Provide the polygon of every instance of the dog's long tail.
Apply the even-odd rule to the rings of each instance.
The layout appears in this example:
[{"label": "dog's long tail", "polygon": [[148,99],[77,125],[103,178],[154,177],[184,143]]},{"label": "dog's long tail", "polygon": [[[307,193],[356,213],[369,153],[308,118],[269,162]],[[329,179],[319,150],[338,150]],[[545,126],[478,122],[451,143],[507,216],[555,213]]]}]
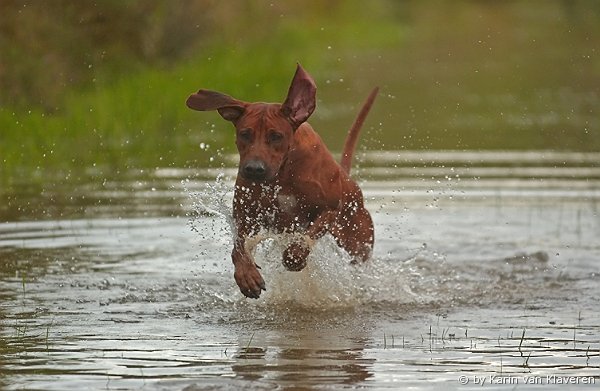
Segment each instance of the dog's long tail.
[{"label": "dog's long tail", "polygon": [[379,88],[375,87],[372,91],[363,105],[350,130],[345,141],[340,164],[342,168],[346,173],[350,173],[353,155],[358,140],[358,136],[365,120],[377,95]]}]

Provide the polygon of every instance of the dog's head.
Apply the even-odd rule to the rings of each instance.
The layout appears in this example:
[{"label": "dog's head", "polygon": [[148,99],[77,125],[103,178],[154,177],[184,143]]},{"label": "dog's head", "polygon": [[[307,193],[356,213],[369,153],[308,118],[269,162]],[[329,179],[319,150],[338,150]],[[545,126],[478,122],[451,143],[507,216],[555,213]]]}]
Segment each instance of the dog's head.
[{"label": "dog's head", "polygon": [[255,181],[269,181],[276,177],[293,142],[294,134],[297,128],[309,118],[316,106],[316,87],[313,79],[299,64],[283,104],[253,103],[244,102],[218,92],[206,90],[201,90],[189,97],[186,102],[187,106],[195,110],[204,111],[216,110],[224,119],[233,123],[236,129],[236,143],[240,156],[239,175],[248,180]]}]

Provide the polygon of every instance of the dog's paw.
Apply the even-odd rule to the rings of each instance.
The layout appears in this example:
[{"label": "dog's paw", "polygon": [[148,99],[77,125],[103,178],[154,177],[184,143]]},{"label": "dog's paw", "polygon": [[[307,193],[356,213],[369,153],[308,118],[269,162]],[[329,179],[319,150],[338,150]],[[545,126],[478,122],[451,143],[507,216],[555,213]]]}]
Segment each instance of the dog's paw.
[{"label": "dog's paw", "polygon": [[241,292],[247,297],[257,299],[259,298],[262,290],[266,290],[265,283],[256,265],[254,264],[242,264],[245,266],[238,265],[235,267],[234,278]]},{"label": "dog's paw", "polygon": [[301,241],[295,241],[289,245],[287,249],[283,252],[283,259],[282,261],[285,268],[290,271],[300,271],[305,268],[307,262],[307,258],[310,252],[310,248],[305,242]]}]

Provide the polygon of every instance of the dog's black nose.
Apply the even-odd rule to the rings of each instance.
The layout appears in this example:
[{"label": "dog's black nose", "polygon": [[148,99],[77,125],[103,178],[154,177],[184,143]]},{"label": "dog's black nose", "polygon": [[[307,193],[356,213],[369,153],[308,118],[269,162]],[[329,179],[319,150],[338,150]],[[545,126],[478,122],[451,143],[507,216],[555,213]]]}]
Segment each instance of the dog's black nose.
[{"label": "dog's black nose", "polygon": [[266,166],[264,162],[259,160],[251,160],[244,164],[242,173],[245,178],[253,180],[262,180],[266,178],[267,170]]}]

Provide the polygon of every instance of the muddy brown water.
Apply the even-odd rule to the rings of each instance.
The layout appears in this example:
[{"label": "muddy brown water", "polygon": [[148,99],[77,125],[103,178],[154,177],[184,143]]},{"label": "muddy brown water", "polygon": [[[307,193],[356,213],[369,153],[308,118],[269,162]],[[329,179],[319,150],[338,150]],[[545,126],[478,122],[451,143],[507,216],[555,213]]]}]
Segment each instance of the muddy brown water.
[{"label": "muddy brown water", "polygon": [[[0,317],[0,388],[8,390],[143,389],[157,390],[252,389],[471,389],[484,387],[494,389],[597,388],[600,383],[600,212],[600,155],[595,153],[517,152],[388,151],[362,154],[357,172],[375,222],[377,237],[373,261],[354,267],[328,237],[318,242],[305,271],[298,273],[286,272],[280,264],[281,238],[266,235],[254,251],[268,286],[260,300],[243,299],[232,278],[230,216],[234,167],[201,170],[169,169],[128,172],[116,179],[99,181],[92,173],[77,186],[58,182],[41,196],[22,188],[16,213],[3,206],[4,222],[0,224]],[[45,219],[30,216],[46,210]]]}]

